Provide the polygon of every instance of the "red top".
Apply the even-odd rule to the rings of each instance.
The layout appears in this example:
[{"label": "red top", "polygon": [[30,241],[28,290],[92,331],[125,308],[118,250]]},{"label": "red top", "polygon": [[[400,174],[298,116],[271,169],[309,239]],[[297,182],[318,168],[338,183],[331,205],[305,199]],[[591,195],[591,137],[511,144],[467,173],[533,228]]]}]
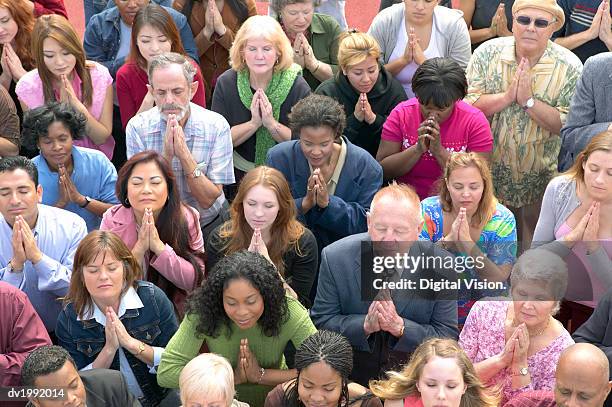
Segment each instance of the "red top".
[{"label": "red top", "polygon": [[68,18],[67,12],[63,0],[33,0],[34,4],[34,16],[37,17],[47,14],[56,14],[61,15],[66,18]]},{"label": "red top", "polygon": [[0,282],[0,309],[2,313],[0,320],[0,387],[17,385],[21,384],[21,368],[26,358],[30,352],[44,345],[51,345],[51,341],[44,325],[24,292],[4,282]]},{"label": "red top", "polygon": [[[135,63],[126,63],[117,71],[116,80],[116,90],[120,111],[123,129],[125,129],[128,122],[138,111],[148,91],[147,87],[148,81],[147,73]],[[198,64],[193,61],[191,62],[197,70],[194,80],[198,83],[198,87],[191,101],[196,104],[206,108],[204,83],[202,77]]]},{"label": "red top", "polygon": [[404,400],[404,407],[423,407],[423,403],[421,397],[417,395],[410,395],[412,396],[407,396]]}]

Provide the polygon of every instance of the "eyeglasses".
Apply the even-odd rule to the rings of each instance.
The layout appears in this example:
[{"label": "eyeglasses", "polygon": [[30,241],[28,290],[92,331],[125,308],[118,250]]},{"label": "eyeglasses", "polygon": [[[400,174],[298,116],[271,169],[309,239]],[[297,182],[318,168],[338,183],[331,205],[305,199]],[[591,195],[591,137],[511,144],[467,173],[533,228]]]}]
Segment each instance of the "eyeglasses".
[{"label": "eyeglasses", "polygon": [[551,24],[557,20],[553,19],[551,22],[545,19],[540,18],[532,19],[531,17],[527,16],[518,16],[515,18],[516,22],[520,24],[525,26],[529,26],[531,23],[533,19],[534,23],[535,28],[545,28],[549,26]]}]

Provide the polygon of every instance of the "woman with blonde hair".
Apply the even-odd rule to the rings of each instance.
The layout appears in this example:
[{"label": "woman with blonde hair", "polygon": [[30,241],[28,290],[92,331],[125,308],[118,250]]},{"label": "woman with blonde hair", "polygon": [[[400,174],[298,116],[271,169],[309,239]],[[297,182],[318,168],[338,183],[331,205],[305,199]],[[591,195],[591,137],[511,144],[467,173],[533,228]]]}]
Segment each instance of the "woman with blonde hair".
[{"label": "woman with blonde hair", "polygon": [[442,403],[448,407],[497,407],[499,399],[495,392],[488,389],[482,384],[478,377],[471,361],[455,340],[450,339],[432,338],[418,346],[412,355],[409,362],[401,372],[389,372],[388,380],[378,380],[370,381],[370,388],[373,394],[385,400],[385,407],[410,407],[414,406],[431,407]]},{"label": "woman with blonde hair", "polygon": [[127,378],[128,390],[146,407],[158,406],[163,399],[170,402],[176,397],[173,392],[158,386],[155,369],[159,365],[164,348],[179,327],[174,313],[172,303],[161,289],[150,282],[138,281],[142,276],[142,271],[131,251],[116,234],[106,231],[92,231],[81,241],[75,255],[69,291],[64,300],[65,305],[58,318],[55,332],[61,346],[69,352],[79,370],[102,368],[118,370]]},{"label": "woman with blonde hair", "polygon": [[[229,121],[234,149],[233,159],[237,185],[246,172],[257,166],[263,164],[268,150],[277,143],[291,139],[291,131],[288,126],[288,114],[294,105],[310,93],[310,88],[301,75],[301,68],[293,62],[293,50],[279,23],[269,16],[253,16],[246,20],[237,33],[230,51],[230,62],[232,69],[228,70],[219,77],[214,91],[211,109],[223,115]],[[230,200],[235,194],[235,190],[227,190]]]},{"label": "woman with blonde hair", "polygon": [[179,377],[179,384],[181,400],[185,407],[197,406],[238,407],[248,407],[248,404],[237,400],[234,397],[236,393],[234,386],[234,372],[231,365],[224,357],[211,353],[207,353],[199,355],[186,364],[182,370]]},{"label": "woman with blonde hair", "polygon": [[540,216],[536,226],[532,247],[543,245],[571,263],[571,270],[582,270],[583,274],[571,277],[569,299],[576,300],[567,302],[569,317],[572,321],[571,326],[575,329],[588,319],[599,299],[612,285],[612,259],[612,131],[605,131],[593,137],[568,171],[552,179],[548,185],[544,194]]},{"label": "woman with blonde hair", "polygon": [[36,108],[48,102],[56,101],[68,103],[85,116],[87,120],[86,131],[87,137],[75,143],[76,145],[101,150],[108,158],[112,158],[115,141],[111,136],[112,124],[112,107],[113,99],[112,78],[105,67],[97,63],[86,60],[86,55],[80,40],[69,21],[58,15],[45,15],[38,18],[34,27],[31,40],[33,57],[37,68],[23,75],[16,86],[16,92],[24,110]]},{"label": "woman with blonde hair", "polygon": [[318,253],[316,240],[313,234],[296,219],[296,209],[289,185],[282,173],[272,167],[260,166],[248,172],[243,179],[230,209],[231,219],[218,227],[211,233],[206,245],[207,269],[212,269],[220,257],[246,249],[260,253],[274,265],[289,286],[297,295],[300,301],[306,306],[310,305],[309,294],[316,277],[318,262]]},{"label": "woman with blonde hair", "polygon": [[[443,177],[440,181],[439,196],[434,196],[424,199],[421,204],[425,222],[420,237],[434,242],[438,242],[445,248],[456,254],[482,260],[483,266],[470,268],[459,278],[506,282],[516,257],[516,221],[511,211],[497,201],[494,195],[492,177],[486,160],[476,153],[459,152],[451,154],[444,169]],[[462,290],[458,306],[459,324],[463,324],[474,301],[484,296],[489,296],[495,294],[489,291]]]},{"label": "woman with blonde hair", "polygon": [[347,123],[344,134],[354,144],[365,149],[375,158],[377,152],[383,125],[387,117],[396,105],[407,99],[405,91],[401,85],[378,61],[381,53],[379,45],[371,35],[355,31],[349,31],[341,37],[338,55],[338,63],[340,68],[334,77],[324,82],[316,89],[315,93],[332,97],[342,104],[347,118]]}]

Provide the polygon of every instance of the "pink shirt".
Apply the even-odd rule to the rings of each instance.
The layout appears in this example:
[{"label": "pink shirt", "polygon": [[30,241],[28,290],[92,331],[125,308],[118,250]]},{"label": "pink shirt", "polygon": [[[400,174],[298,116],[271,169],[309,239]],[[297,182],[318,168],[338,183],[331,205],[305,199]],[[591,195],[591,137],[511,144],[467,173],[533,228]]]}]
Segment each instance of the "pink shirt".
[{"label": "pink shirt", "polygon": [[[172,247],[166,244],[163,252],[158,256],[153,255],[144,259],[150,262],[144,265],[145,269],[149,264],[153,267],[168,280],[177,287],[190,293],[195,285],[196,273],[194,267],[189,261],[179,256]],[[100,230],[107,230],[116,233],[126,245],[128,248],[132,249],[136,243],[138,238],[138,234],[137,225],[132,208],[127,208],[119,204],[110,208],[105,212],[100,226]],[[189,245],[193,251],[204,251],[204,244],[199,222],[199,215],[197,211],[191,207],[183,206],[183,210],[189,233]]]},{"label": "pink shirt", "polygon": [[[440,126],[441,143],[444,148],[451,152],[463,152],[467,151],[482,152],[491,152],[493,145],[493,139],[489,124],[484,114],[478,109],[462,101],[457,101],[451,114]],[[390,114],[384,124],[381,137],[384,140],[401,144],[401,152],[417,143],[418,137],[417,131],[419,126],[426,119],[422,116],[417,98],[413,98],[397,105]],[[442,170],[433,155],[428,151],[422,155],[420,159],[409,172],[397,178],[399,182],[405,183],[413,186],[421,199],[438,194],[438,190],[433,190],[434,184],[442,174]]]},{"label": "pink shirt", "polygon": [[[508,308],[513,302],[500,300],[492,301],[481,301],[476,301],[469,314],[459,338],[459,344],[474,364],[490,358],[501,353],[505,345],[505,324]],[[498,384],[502,386],[503,398],[501,405],[519,393],[530,390],[554,390],[556,366],[561,352],[575,342],[564,328],[562,333],[547,346],[534,354],[528,357],[527,362],[531,380],[530,385],[517,389],[511,389],[512,372],[507,368],[503,369],[490,379],[488,385],[494,385]]]},{"label": "pink shirt", "polygon": [[[107,68],[97,62],[87,61],[91,77],[93,90],[91,106],[86,106],[88,111],[95,119],[100,120],[108,87],[112,84],[113,80]],[[19,98],[30,110],[41,106],[45,104],[43,86],[42,81],[36,68],[23,76],[18,82],[16,86],[15,91]],[[101,151],[110,159],[112,159],[115,142],[112,136],[109,136],[106,142],[101,145],[96,145],[88,136],[81,140],[75,140],[74,145],[85,147]],[[73,88],[77,97],[82,101],[81,80],[76,71],[73,76],[72,83]],[[55,97],[58,101],[60,96],[59,92],[55,89]]]}]

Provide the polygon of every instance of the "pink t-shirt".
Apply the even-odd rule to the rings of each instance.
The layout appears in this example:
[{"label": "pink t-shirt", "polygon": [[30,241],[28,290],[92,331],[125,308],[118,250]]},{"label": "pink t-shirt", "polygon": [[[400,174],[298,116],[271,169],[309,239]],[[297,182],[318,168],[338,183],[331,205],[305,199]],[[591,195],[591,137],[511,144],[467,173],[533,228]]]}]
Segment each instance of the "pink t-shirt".
[{"label": "pink t-shirt", "polygon": [[[107,68],[97,62],[87,61],[87,65],[90,66],[90,72],[93,90],[91,106],[86,106],[90,114],[99,121],[104,105],[106,93],[108,86],[112,84],[113,80]],[[15,91],[19,98],[30,110],[41,106],[45,103],[44,96],[43,85],[37,69],[34,69],[23,76],[16,85]],[[79,140],[74,140],[74,145],[85,147],[101,151],[110,159],[112,159],[115,142],[111,135],[103,145],[96,145],[89,137]],[[81,83],[81,79],[75,71],[72,82],[73,88],[77,97],[82,101]],[[60,94],[56,89],[55,94],[56,101],[60,99]]]},{"label": "pink t-shirt", "polygon": [[[484,114],[478,109],[462,101],[457,101],[451,114],[440,126],[441,145],[451,152],[491,152],[493,145],[493,139],[489,123]],[[422,116],[417,98],[413,98],[397,105],[389,115],[383,126],[381,138],[387,141],[401,143],[401,152],[417,143],[418,137],[417,131],[419,126],[426,119]],[[408,173],[398,177],[397,181],[412,185],[421,199],[438,194],[438,190],[431,190],[435,182],[442,174],[442,170],[433,155],[428,150]]]}]

